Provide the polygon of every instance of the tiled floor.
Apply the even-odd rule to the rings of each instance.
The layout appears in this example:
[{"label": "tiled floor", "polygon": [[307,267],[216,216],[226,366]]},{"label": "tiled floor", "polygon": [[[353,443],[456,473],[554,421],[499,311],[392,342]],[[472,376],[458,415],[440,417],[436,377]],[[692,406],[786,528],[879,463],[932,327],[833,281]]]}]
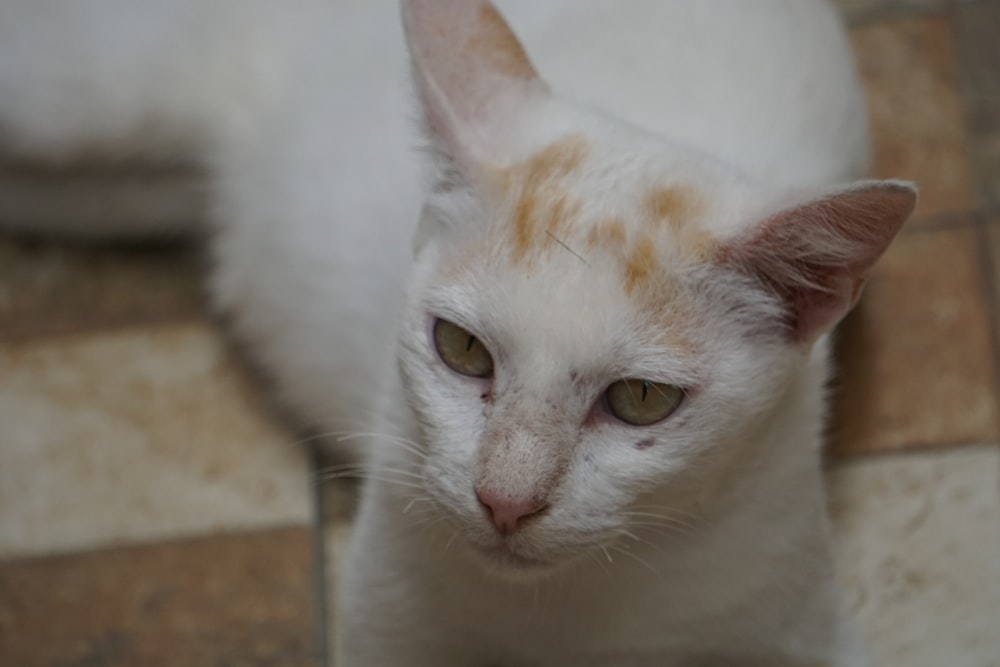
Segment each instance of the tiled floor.
[{"label": "tiled floor", "polygon": [[[332,586],[331,569],[347,523],[350,494],[342,487],[327,488],[317,511],[312,461],[291,432],[267,412],[260,390],[236,359],[202,307],[197,249],[190,247],[80,249],[0,237],[0,665],[283,665],[319,665],[323,661],[326,596]],[[923,186],[919,212],[879,266],[861,305],[842,327],[838,348],[841,367],[831,442],[830,486],[839,560],[855,611],[866,627],[879,667],[1000,667],[1000,169],[1000,0],[838,0],[849,20],[870,97],[876,144],[874,175],[912,178]]]}]

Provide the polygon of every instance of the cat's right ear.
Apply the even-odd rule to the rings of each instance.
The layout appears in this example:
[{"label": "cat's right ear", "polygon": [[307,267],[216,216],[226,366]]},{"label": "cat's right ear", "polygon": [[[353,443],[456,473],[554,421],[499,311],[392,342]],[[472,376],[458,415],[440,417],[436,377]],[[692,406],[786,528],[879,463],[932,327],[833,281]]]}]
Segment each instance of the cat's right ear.
[{"label": "cat's right ear", "polygon": [[512,117],[533,98],[546,92],[548,87],[539,77],[522,46],[493,4],[485,0],[401,0],[403,21],[412,60],[413,76],[422,107],[426,129],[438,152],[452,160],[461,171],[475,170],[496,160],[503,149],[505,120]]},{"label": "cat's right ear", "polygon": [[889,181],[863,181],[790,206],[783,207],[754,228],[723,246],[719,258],[726,263],[752,275],[765,287],[784,302],[787,335],[793,342],[811,344],[821,335],[831,329],[856,303],[870,271],[914,209],[917,197],[916,188],[909,182]]}]

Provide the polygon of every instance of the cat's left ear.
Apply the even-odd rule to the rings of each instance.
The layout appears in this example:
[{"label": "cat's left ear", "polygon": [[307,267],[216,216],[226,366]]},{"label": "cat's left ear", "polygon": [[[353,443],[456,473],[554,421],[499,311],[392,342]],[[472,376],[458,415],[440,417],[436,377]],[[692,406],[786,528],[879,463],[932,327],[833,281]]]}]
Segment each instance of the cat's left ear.
[{"label": "cat's left ear", "polygon": [[770,216],[746,234],[725,244],[719,254],[722,261],[754,276],[783,301],[786,315],[785,322],[788,338],[797,343],[810,344],[834,326],[856,304],[870,271],[914,209],[917,195],[913,184],[897,181],[864,181],[812,200],[785,208]]},{"label": "cat's left ear", "polygon": [[547,92],[548,87],[539,77],[522,46],[494,5],[486,0],[401,0],[402,15],[412,60],[413,75],[421,103],[426,128],[437,149],[463,169],[476,169],[502,150],[504,121],[517,114],[524,105]]}]

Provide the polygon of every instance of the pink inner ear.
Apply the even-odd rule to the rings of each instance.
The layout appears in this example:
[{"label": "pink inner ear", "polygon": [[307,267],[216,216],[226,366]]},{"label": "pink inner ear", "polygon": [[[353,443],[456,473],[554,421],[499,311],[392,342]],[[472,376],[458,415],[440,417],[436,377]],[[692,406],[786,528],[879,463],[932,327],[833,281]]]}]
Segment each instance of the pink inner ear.
[{"label": "pink inner ear", "polygon": [[476,143],[489,134],[489,118],[499,104],[513,102],[534,90],[545,88],[520,43],[493,4],[484,0],[402,0],[403,19],[413,60],[414,75],[423,105],[426,122],[432,136],[452,158],[460,159],[476,152]]},{"label": "pink inner ear", "polygon": [[915,190],[907,184],[893,181],[861,183],[841,192],[780,212],[768,219],[747,236],[723,248],[721,259],[725,262],[733,262],[759,279],[786,304],[786,322],[790,338],[795,342],[810,343],[837,323],[855,304],[871,269],[913,210],[916,200]]}]

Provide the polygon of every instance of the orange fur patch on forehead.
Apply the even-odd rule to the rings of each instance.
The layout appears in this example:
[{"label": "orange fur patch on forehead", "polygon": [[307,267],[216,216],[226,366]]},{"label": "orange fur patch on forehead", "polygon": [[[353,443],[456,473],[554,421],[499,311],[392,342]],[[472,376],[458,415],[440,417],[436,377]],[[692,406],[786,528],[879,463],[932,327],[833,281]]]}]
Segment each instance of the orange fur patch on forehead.
[{"label": "orange fur patch on forehead", "polygon": [[672,225],[683,224],[691,218],[700,214],[703,208],[700,197],[693,188],[683,185],[659,186],[650,191],[646,197],[644,204],[647,211],[653,220],[669,220]]},{"label": "orange fur patch on forehead", "polygon": [[636,290],[643,290],[654,285],[659,286],[669,283],[666,279],[666,268],[662,262],[656,239],[651,231],[647,229],[641,230],[635,238],[630,240],[625,223],[621,218],[611,217],[599,221],[590,227],[586,237],[586,247],[589,252],[599,251],[615,259],[621,266],[621,278],[622,286],[627,295],[632,296]]},{"label": "orange fur patch on forehead", "polygon": [[515,198],[511,223],[512,238],[511,257],[516,263],[530,263],[534,256],[563,242],[560,237],[566,234],[581,209],[580,204],[572,200],[566,180],[581,168],[588,152],[587,142],[582,136],[574,135],[550,144],[524,161],[504,170],[501,179],[504,193]]},{"label": "orange fur patch on forehead", "polygon": [[646,196],[643,206],[649,224],[655,227],[666,223],[672,231],[678,248],[684,256],[691,260],[701,261],[712,255],[717,246],[716,239],[698,227],[698,222],[706,213],[707,207],[703,198],[692,186],[674,184],[654,188]]},{"label": "orange fur patch on forehead", "polygon": [[600,221],[593,225],[590,229],[587,236],[587,244],[588,250],[593,250],[599,248],[614,250],[624,247],[626,239],[626,230],[624,221],[619,218],[612,217]]},{"label": "orange fur patch on forehead", "polygon": [[640,195],[630,208],[633,212],[596,219],[581,220],[584,202],[579,200],[579,185],[573,181],[580,177],[591,148],[583,135],[572,135],[550,144],[518,163],[490,174],[492,189],[509,204],[508,217],[500,220],[502,237],[512,263],[529,268],[551,251],[570,252],[586,264],[592,255],[603,256],[616,264],[618,278],[625,296],[639,301],[652,312],[670,311],[669,303],[677,296],[677,283],[666,258],[696,261],[706,258],[714,251],[716,241],[698,225],[709,208],[703,196],[695,187],[682,184],[660,186]]},{"label": "orange fur patch on forehead", "polygon": [[682,185],[672,185],[653,188],[639,202],[638,214],[630,227],[620,218],[614,217],[598,221],[591,226],[586,237],[587,251],[599,251],[614,257],[621,265],[621,278],[623,290],[630,297],[642,294],[644,298],[656,300],[667,297],[673,291],[668,269],[664,262],[667,242],[676,246],[683,257],[698,259],[708,255],[708,249],[715,243],[710,236],[698,228],[697,223],[706,208],[700,195],[693,187]]},{"label": "orange fur patch on forehead", "polygon": [[476,30],[466,42],[464,50],[465,54],[487,63],[498,73],[512,78],[525,79],[537,78],[537,73],[521,44],[511,30],[508,24],[491,3],[484,3],[478,13]]},{"label": "orange fur patch on forehead", "polygon": [[561,181],[579,171],[589,152],[589,145],[582,135],[574,134],[549,144],[524,160],[498,171],[492,181],[508,194],[536,190],[546,185]]},{"label": "orange fur patch on forehead", "polygon": [[522,196],[515,208],[513,223],[514,247],[513,251],[515,258],[522,258],[526,256],[534,241],[538,210],[538,203],[535,193],[529,192]]},{"label": "orange fur patch on forehead", "polygon": [[537,152],[522,164],[514,166],[512,170],[519,173],[522,178],[528,181],[537,181],[564,178],[579,170],[589,151],[588,143],[582,135],[576,134],[554,142]]},{"label": "orange fur patch on forehead", "polygon": [[652,237],[644,234],[637,239],[632,245],[624,258],[624,287],[627,294],[632,295],[638,287],[650,284],[654,273],[662,269],[658,256],[656,245]]}]

